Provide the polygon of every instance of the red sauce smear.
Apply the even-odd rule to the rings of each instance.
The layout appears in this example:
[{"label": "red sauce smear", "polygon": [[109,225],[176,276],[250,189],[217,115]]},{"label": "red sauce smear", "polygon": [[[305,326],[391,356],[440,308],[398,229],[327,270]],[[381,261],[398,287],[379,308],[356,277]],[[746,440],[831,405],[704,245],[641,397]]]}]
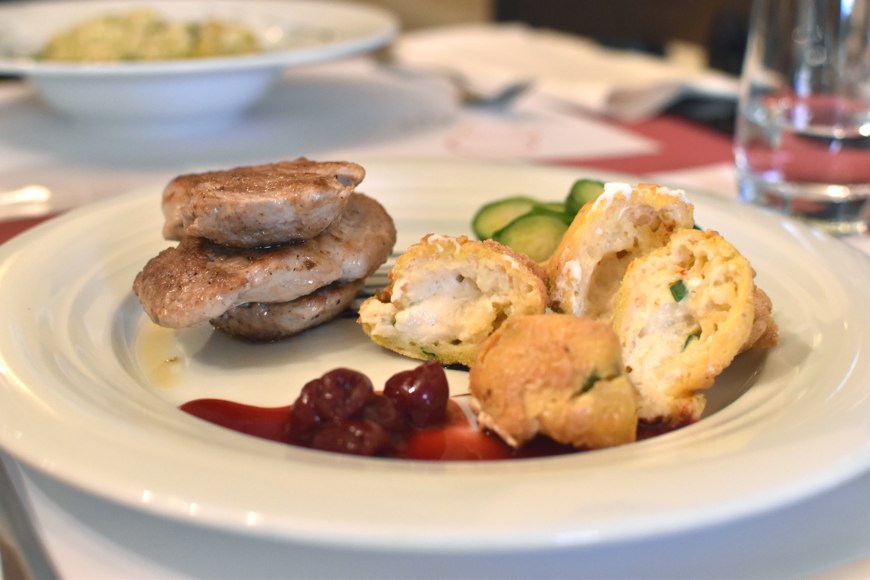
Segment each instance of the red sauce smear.
[{"label": "red sauce smear", "polygon": [[[563,455],[582,452],[572,446],[559,444],[546,437],[539,437],[527,443],[518,450],[514,450],[494,434],[480,430],[470,422],[457,403],[450,400],[447,407],[447,415],[443,425],[432,428],[412,430],[403,448],[391,453],[388,457],[399,459],[446,461],[503,460]],[[292,406],[268,407],[253,406],[220,399],[198,399],[182,404],[181,410],[206,421],[238,432],[269,440],[292,445],[287,435],[292,415]],[[644,439],[674,429],[653,425],[644,425],[639,428],[638,439]]]}]

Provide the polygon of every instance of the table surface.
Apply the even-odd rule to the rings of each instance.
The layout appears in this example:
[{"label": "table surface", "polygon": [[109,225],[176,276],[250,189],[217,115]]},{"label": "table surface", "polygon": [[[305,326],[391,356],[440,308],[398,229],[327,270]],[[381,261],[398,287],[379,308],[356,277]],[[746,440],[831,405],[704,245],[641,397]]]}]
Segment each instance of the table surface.
[{"label": "table surface", "polygon": [[[26,84],[10,80],[0,85],[0,192],[41,184],[51,191],[50,199],[0,207],[0,242],[62,212],[136,187],[159,187],[178,173],[296,157],[367,159],[377,157],[427,157],[498,160],[587,167],[630,174],[649,180],[736,197],[729,136],[667,115],[633,123],[617,123],[543,99],[531,92],[506,109],[462,107],[447,84],[430,79],[395,78],[364,58],[293,71],[262,104],[230,131],[214,135],[165,135],[156,141],[132,135],[100,136],[46,111]],[[70,578],[271,577],[438,577],[870,577],[870,517],[870,473],[861,476],[835,489],[781,509],[718,526],[644,540],[578,549],[493,555],[473,554],[442,556],[342,550],[264,540],[225,531],[205,529],[131,510],[65,485],[5,455],[62,575]],[[843,240],[870,254],[867,236]]]}]

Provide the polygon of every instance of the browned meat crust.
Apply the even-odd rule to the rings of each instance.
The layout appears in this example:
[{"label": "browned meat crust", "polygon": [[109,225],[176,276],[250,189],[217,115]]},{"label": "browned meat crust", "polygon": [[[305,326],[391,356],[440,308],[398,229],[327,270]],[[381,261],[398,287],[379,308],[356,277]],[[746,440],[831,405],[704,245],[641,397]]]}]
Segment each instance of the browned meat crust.
[{"label": "browned meat crust", "polygon": [[316,162],[300,158],[291,161],[179,176],[171,181],[164,190],[162,205],[165,218],[163,233],[167,239],[179,240],[186,236],[202,237],[222,245],[237,247],[254,247],[309,239],[318,235],[338,219],[355,187],[363,180],[365,173],[361,166],[348,162]]},{"label": "browned meat crust", "polygon": [[216,318],[235,306],[251,302],[285,302],[297,299],[333,282],[363,279],[378,268],[390,255],[396,239],[396,231],[392,219],[378,202],[360,193],[354,193],[340,219],[320,235],[306,242],[259,249],[232,249],[217,245],[201,238],[185,237],[177,247],[166,249],[149,261],[134,281],[134,290],[151,319],[158,324],[173,328],[192,326]]},{"label": "browned meat crust", "polygon": [[214,327],[230,335],[247,340],[256,342],[275,341],[290,337],[331,320],[351,305],[364,280],[351,281],[353,282],[331,284],[310,294],[289,302],[273,303],[248,303],[233,308],[217,318],[210,321]]}]

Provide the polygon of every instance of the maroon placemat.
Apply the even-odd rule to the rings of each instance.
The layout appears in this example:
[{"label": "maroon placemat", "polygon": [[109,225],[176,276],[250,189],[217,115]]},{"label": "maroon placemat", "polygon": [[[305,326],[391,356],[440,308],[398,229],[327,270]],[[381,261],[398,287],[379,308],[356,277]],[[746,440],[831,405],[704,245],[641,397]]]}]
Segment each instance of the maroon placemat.
[{"label": "maroon placemat", "polygon": [[24,231],[57,215],[58,214],[49,214],[51,215],[10,220],[6,221],[0,221],[0,243],[4,242]]},{"label": "maroon placemat", "polygon": [[679,170],[733,161],[732,140],[728,135],[706,128],[677,117],[663,116],[640,122],[620,125],[624,129],[658,142],[658,149],[656,153],[618,157],[588,158],[580,160],[559,160],[560,164],[577,165],[615,172],[638,174]]}]

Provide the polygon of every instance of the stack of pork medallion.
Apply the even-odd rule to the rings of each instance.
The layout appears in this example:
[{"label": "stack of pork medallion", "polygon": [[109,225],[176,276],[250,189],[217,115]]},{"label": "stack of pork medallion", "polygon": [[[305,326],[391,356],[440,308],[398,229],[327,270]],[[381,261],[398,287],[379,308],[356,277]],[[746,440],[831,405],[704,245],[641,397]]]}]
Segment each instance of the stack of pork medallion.
[{"label": "stack of pork medallion", "polygon": [[366,278],[388,259],[396,240],[395,224],[384,208],[375,200],[355,190],[366,174],[362,166],[347,162],[317,162],[302,158],[291,161],[180,176],[172,180],[163,191],[164,237],[180,243],[164,250],[149,261],[135,279],[133,288],[147,314],[156,324],[171,328],[191,327],[207,322],[233,336],[256,341],[268,341],[289,337],[330,320],[350,305]]}]

